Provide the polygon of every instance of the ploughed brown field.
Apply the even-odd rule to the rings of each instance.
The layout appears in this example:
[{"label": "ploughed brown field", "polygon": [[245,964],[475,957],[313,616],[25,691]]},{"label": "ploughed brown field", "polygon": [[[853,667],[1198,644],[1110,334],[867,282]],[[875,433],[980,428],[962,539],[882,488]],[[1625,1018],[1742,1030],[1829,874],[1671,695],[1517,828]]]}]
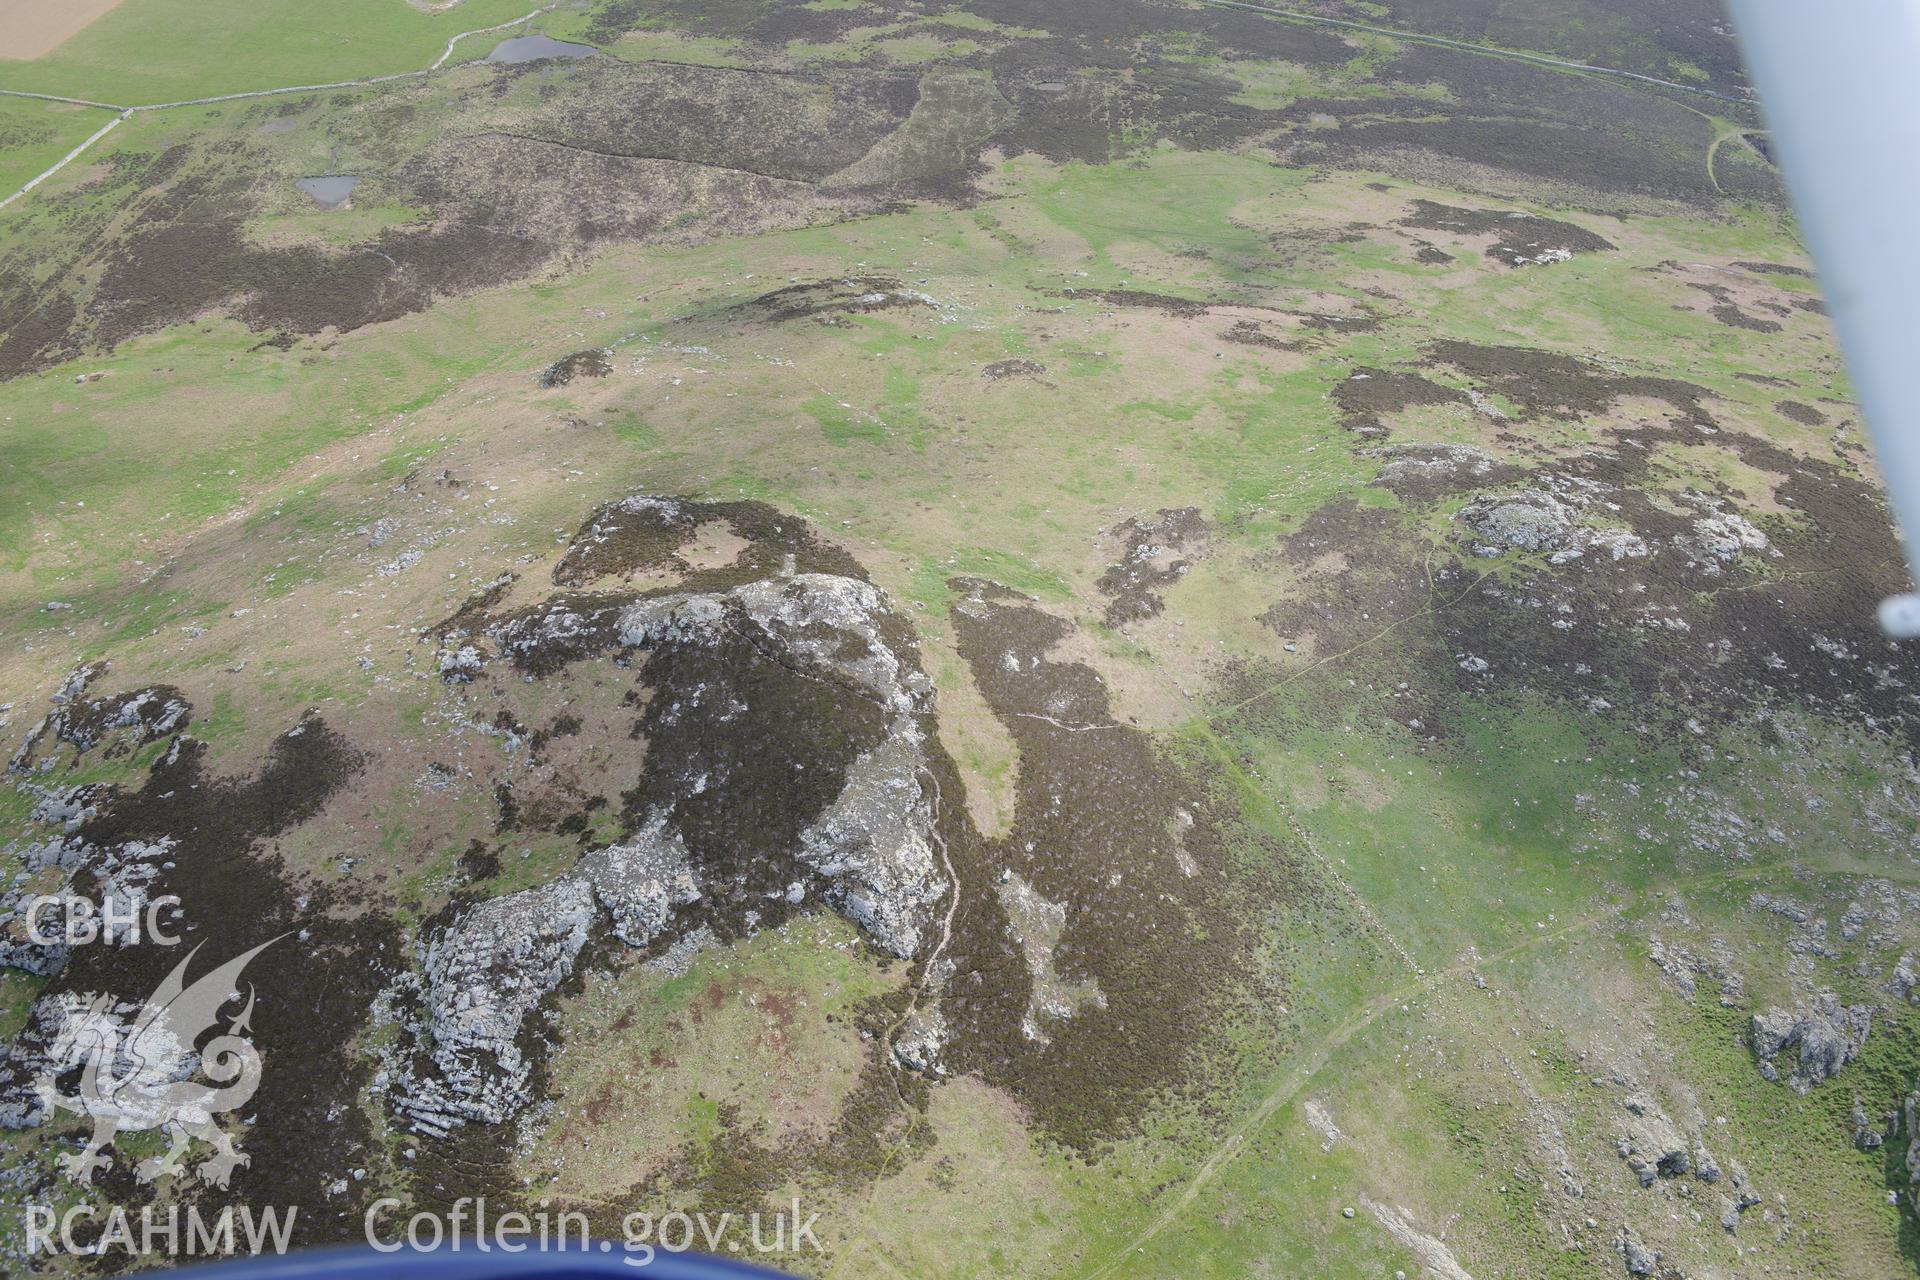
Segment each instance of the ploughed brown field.
[{"label": "ploughed brown field", "polygon": [[59,0],[51,4],[46,0],[0,0],[0,58],[30,60],[52,51],[73,35],[117,6],[122,0]]}]

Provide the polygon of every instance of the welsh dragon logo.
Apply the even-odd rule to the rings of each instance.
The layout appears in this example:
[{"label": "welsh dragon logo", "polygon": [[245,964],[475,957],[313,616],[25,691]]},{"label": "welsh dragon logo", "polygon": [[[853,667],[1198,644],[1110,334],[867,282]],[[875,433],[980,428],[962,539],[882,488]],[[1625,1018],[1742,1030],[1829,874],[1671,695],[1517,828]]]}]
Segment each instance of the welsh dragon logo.
[{"label": "welsh dragon logo", "polygon": [[[115,1014],[113,996],[87,994],[69,1018],[52,1045],[50,1069],[36,1082],[37,1095],[50,1114],[57,1107],[91,1119],[94,1128],[84,1151],[61,1156],[64,1171],[83,1185],[91,1182],[93,1171],[111,1163],[104,1151],[120,1132],[161,1129],[171,1138],[167,1152],[138,1164],[135,1175],[142,1183],[182,1171],[190,1140],[197,1139],[213,1148],[213,1154],[198,1165],[197,1174],[206,1183],[225,1188],[234,1169],[250,1161],[214,1118],[244,1105],[254,1094],[261,1078],[262,1056],[248,1038],[255,992],[248,983],[246,1003],[225,1029],[196,1052],[196,1042],[217,1023],[222,1007],[239,995],[240,972],[276,938],[223,964],[186,986],[186,972],[199,947],[188,953],[130,1019]],[[60,1094],[56,1081],[77,1066],[82,1069],[77,1094]],[[212,1084],[192,1079],[197,1072]]]}]

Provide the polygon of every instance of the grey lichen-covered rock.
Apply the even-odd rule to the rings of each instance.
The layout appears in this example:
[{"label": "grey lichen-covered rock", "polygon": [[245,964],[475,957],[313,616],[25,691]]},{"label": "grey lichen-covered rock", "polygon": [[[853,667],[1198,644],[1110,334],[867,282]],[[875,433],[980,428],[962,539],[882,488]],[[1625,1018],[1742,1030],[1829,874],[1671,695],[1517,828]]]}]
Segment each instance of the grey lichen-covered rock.
[{"label": "grey lichen-covered rock", "polygon": [[1772,1081],[1780,1078],[1775,1059],[1788,1048],[1797,1048],[1797,1064],[1787,1078],[1788,1085],[1800,1094],[1836,1074],[1859,1053],[1871,1029],[1873,1010],[1869,1005],[1842,1006],[1834,993],[1827,991],[1810,1003],[1790,1009],[1773,1007],[1753,1016],[1750,1033],[1751,1044],[1763,1075]]},{"label": "grey lichen-covered rock", "polygon": [[1628,1231],[1623,1231],[1616,1246],[1622,1256],[1627,1274],[1637,1276],[1650,1276],[1656,1274],[1661,1255],[1643,1244]]},{"label": "grey lichen-covered rock", "polygon": [[909,670],[880,634],[889,612],[883,594],[870,583],[842,575],[811,573],[755,580],[723,593],[678,593],[637,600],[623,611],[616,626],[620,644],[647,649],[667,642],[694,643],[713,640],[723,628],[735,627],[778,649],[781,660],[809,672],[837,679],[897,713],[923,711],[932,686],[922,673]]},{"label": "grey lichen-covered rock", "polygon": [[433,1072],[414,1082],[400,1102],[401,1109],[444,1131],[447,1120],[499,1123],[523,1106],[530,1067],[517,1042],[527,1015],[571,973],[594,917],[593,891],[584,878],[568,876],[545,885],[480,903],[428,943],[424,967],[424,996]]},{"label": "grey lichen-covered rock", "polygon": [[948,1028],[943,1014],[937,1006],[917,1009],[907,1020],[894,1040],[893,1054],[897,1062],[909,1070],[937,1076],[947,1074],[947,1069],[939,1057],[947,1041]]},{"label": "grey lichen-covered rock", "polygon": [[929,841],[934,816],[921,781],[926,762],[925,733],[915,717],[929,709],[932,684],[908,666],[885,640],[886,600],[872,584],[840,575],[811,573],[757,580],[721,593],[677,593],[639,600],[622,611],[617,626],[619,643],[639,648],[716,642],[724,634],[744,635],[797,671],[840,684],[892,712],[886,738],[852,764],[836,800],[800,835],[797,856],[829,881],[826,899],[889,952],[906,958],[914,954],[947,884]]},{"label": "grey lichen-covered rock", "polygon": [[800,836],[800,857],[833,883],[826,893],[831,904],[868,932],[882,948],[904,959],[916,954],[934,906],[946,892],[946,882],[928,839],[934,816],[920,777],[925,762],[923,733],[910,716],[896,715],[885,740],[851,765],[837,800]]},{"label": "grey lichen-covered rock", "polygon": [[87,992],[62,991],[44,996],[33,1003],[25,1026],[0,1051],[0,1078],[10,1082],[0,1093],[0,1129],[20,1130],[41,1125],[53,1114],[36,1084],[53,1078],[74,1066],[70,1055],[57,1050],[63,1040],[98,1035],[101,1042],[118,1046],[105,1074],[118,1080],[141,1072],[156,1073],[167,1081],[186,1080],[199,1065],[199,1054],[191,1045],[179,1046],[171,1058],[135,1060],[131,1050],[133,1026],[143,1006],[137,1001],[115,999],[96,1007]]},{"label": "grey lichen-covered rock", "polygon": [[919,672],[910,672],[880,634],[883,621],[889,613],[883,594],[870,583],[839,575],[803,574],[794,577],[766,579],[744,585],[732,593],[756,626],[783,641],[787,652],[808,664],[846,677],[894,712],[925,711],[932,684]]},{"label": "grey lichen-covered rock", "polygon": [[484,667],[484,659],[479,649],[471,644],[463,644],[450,641],[442,647],[437,656],[437,671],[443,679],[450,683],[471,681]]},{"label": "grey lichen-covered rock", "polygon": [[1920,1185],[1920,1081],[1916,1081],[1915,1088],[1909,1092],[1902,1105],[1903,1130],[1908,1136],[1908,1148],[1904,1163],[1911,1184]]},{"label": "grey lichen-covered rock", "polygon": [[1701,1181],[1711,1184],[1718,1183],[1723,1175],[1721,1168],[1710,1152],[1696,1138],[1693,1160],[1693,1172]]},{"label": "grey lichen-covered rock", "polygon": [[1920,970],[1916,970],[1914,959],[1910,953],[1902,953],[1885,983],[1885,988],[1897,998],[1912,1003],[1920,1003]]},{"label": "grey lichen-covered rock", "polygon": [[[865,931],[879,947],[905,959],[918,954],[948,881],[933,849],[935,815],[927,788],[927,730],[920,717],[931,710],[932,685],[888,639],[899,625],[873,585],[841,575],[785,573],[716,592],[683,592],[536,611],[487,633],[504,649],[538,661],[546,644],[572,653],[580,637],[637,650],[747,643],[767,658],[803,678],[822,681],[887,710],[885,735],[849,765],[835,797],[797,836],[792,856],[812,872],[775,893],[794,906],[816,893]],[[521,1047],[530,1016],[569,973],[603,911],[612,935],[634,948],[665,944],[670,957],[689,925],[676,914],[705,895],[702,877],[721,874],[694,852],[676,821],[676,799],[653,804],[626,839],[585,853],[574,868],[545,886],[475,905],[428,945],[415,1001],[427,1052],[393,1066],[395,1104],[417,1130],[442,1134],[466,1122],[498,1123],[523,1108],[530,1066]],[[904,1030],[895,1052],[936,1073],[945,1028],[935,1011]],[[389,994],[397,1009],[407,1004],[404,981]],[[688,794],[707,793],[704,774]]]},{"label": "grey lichen-covered rock", "polygon": [[1495,460],[1482,450],[1468,446],[1442,443],[1396,447],[1379,452],[1388,459],[1374,481],[1380,486],[1397,491],[1440,483],[1457,483],[1487,477],[1495,467]]},{"label": "grey lichen-covered rock", "polygon": [[668,826],[666,815],[657,813],[630,839],[586,854],[576,872],[591,885],[596,898],[612,918],[614,935],[630,946],[643,947],[665,928],[674,907],[698,901],[702,893],[682,838]]},{"label": "grey lichen-covered rock", "polygon": [[[1874,1127],[1874,1121],[1868,1114],[1863,1101],[1859,1095],[1855,1093],[1850,1110],[1849,1121],[1854,1145],[1861,1150],[1873,1150],[1882,1146],[1888,1136]],[[1897,1112],[1889,1120],[1897,1120]]]},{"label": "grey lichen-covered rock", "polygon": [[1628,1116],[1617,1149],[1643,1187],[1651,1186],[1657,1179],[1679,1177],[1695,1170],[1687,1137],[1650,1096],[1643,1092],[1633,1092],[1621,1103]]},{"label": "grey lichen-covered rock", "polygon": [[[1382,1202],[1363,1194],[1359,1198],[1361,1203],[1373,1216],[1383,1230],[1395,1243],[1409,1252],[1419,1261],[1423,1277],[1431,1277],[1435,1280],[1474,1280],[1460,1264],[1445,1241],[1421,1229],[1409,1210]],[[1343,1216],[1354,1217],[1354,1210],[1350,1207],[1343,1210]]]},{"label": "grey lichen-covered rock", "polygon": [[1608,487],[1581,477],[1536,472],[1532,487],[1513,492],[1481,494],[1460,512],[1460,519],[1475,536],[1473,553],[1486,557],[1516,551],[1545,555],[1551,564],[1558,565],[1588,557],[1616,562],[1647,557],[1652,551],[1646,539],[1629,527],[1619,526],[1621,506],[1609,498]]},{"label": "grey lichen-covered rock", "polygon": [[1512,495],[1478,500],[1463,511],[1461,517],[1468,527],[1495,552],[1503,550],[1549,551],[1569,545],[1574,531],[1573,513],[1568,506],[1552,495],[1539,490],[1526,490]]},{"label": "grey lichen-covered rock", "polygon": [[1768,551],[1770,544],[1766,534],[1737,512],[1717,510],[1703,503],[1703,514],[1693,521],[1693,534],[1675,539],[1675,545],[1696,564],[1717,566],[1729,563],[1744,552]]},{"label": "grey lichen-covered rock", "polygon": [[[71,835],[28,845],[17,852],[24,875],[0,894],[0,964],[42,976],[54,976],[64,968],[72,953],[65,941],[35,941],[26,910],[39,896],[76,894],[95,904],[101,945],[132,946],[141,939],[154,886],[177,846],[169,836],[100,846]],[[64,938],[66,919],[58,910],[43,909],[38,924],[41,938]],[[55,821],[79,802],[73,793],[47,796],[42,803]],[[57,886],[23,877],[47,870],[59,874]],[[84,877],[85,893],[76,889],[76,879]],[[168,922],[164,916],[155,922],[164,928]],[[83,812],[91,815],[92,805],[88,802]]]},{"label": "grey lichen-covered rock", "polygon": [[1106,1008],[1106,998],[1093,981],[1074,982],[1058,972],[1054,959],[1068,921],[1066,904],[1048,900],[1023,878],[1004,872],[996,890],[1008,919],[1008,928],[1026,960],[1031,980],[1028,1008],[1021,1025],[1024,1037],[1041,1045],[1051,1041],[1047,1026],[1054,1021],[1072,1017],[1083,1007]]}]

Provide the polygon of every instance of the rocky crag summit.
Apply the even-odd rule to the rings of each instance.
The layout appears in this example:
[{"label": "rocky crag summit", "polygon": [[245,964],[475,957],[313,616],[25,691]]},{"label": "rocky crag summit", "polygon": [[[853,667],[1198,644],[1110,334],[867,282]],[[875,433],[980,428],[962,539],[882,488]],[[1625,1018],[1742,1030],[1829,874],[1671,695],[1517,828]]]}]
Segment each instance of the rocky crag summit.
[{"label": "rocky crag summit", "polygon": [[[419,973],[406,975],[391,994],[411,1008],[420,1048],[393,1086],[396,1107],[418,1131],[442,1135],[462,1122],[501,1123],[527,1103],[530,1062],[520,1045],[535,1007],[571,974],[596,935],[657,954],[685,940],[750,930],[818,900],[838,910],[888,954],[911,960],[923,950],[936,905],[950,888],[933,850],[927,748],[933,686],[918,669],[908,631],[858,569],[815,545],[798,524],[758,506],[719,507],[637,495],[594,512],[553,574],[556,583],[577,588],[677,577],[677,587],[566,593],[495,615],[459,617],[437,633],[443,679],[471,685],[501,668],[533,678],[552,677],[577,662],[604,661],[637,668],[647,686],[643,775],[626,797],[623,838],[585,851],[573,868],[541,885],[456,908],[421,944]],[[741,545],[729,561],[688,551],[703,529]]]}]

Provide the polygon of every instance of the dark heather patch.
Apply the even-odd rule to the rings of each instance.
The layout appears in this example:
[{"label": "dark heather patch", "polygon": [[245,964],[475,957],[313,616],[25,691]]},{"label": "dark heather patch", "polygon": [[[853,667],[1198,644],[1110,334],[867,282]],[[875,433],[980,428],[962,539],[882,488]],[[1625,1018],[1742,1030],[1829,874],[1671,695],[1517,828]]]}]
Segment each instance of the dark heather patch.
[{"label": "dark heather patch", "polygon": [[1470,397],[1463,391],[1436,383],[1418,374],[1363,366],[1354,369],[1332,389],[1331,396],[1341,411],[1343,424],[1348,430],[1365,435],[1385,435],[1388,429],[1379,416],[1411,407],[1471,403]]},{"label": "dark heather patch", "polygon": [[[203,771],[204,745],[185,738],[155,766],[137,792],[111,788],[77,838],[101,846],[170,836],[179,844],[150,892],[178,895],[185,946],[80,947],[42,994],[42,1001],[69,992],[108,992],[137,1002],[153,992],[195,944],[205,944],[188,979],[254,946],[303,929],[267,948],[249,965],[243,979],[257,990],[250,1037],[266,1058],[259,1088],[244,1110],[252,1118],[240,1144],[250,1163],[233,1171],[230,1189],[222,1191],[181,1178],[174,1192],[216,1213],[221,1205],[300,1205],[291,1239],[300,1246],[358,1241],[370,1183],[353,1182],[352,1169],[383,1167],[385,1160],[359,1103],[371,1069],[353,1046],[379,988],[402,962],[395,925],[324,886],[292,881],[270,842],[310,820],[359,767],[360,755],[316,717],[276,739],[258,774],[248,778],[210,778]],[[17,1101],[31,1080],[0,1079],[0,1096]],[[347,1179],[347,1195],[328,1194],[335,1179]],[[20,1038],[34,1036],[38,1014]],[[131,1163],[116,1150],[116,1167]]]},{"label": "dark heather patch", "polygon": [[1130,517],[1114,531],[1122,544],[1122,559],[1107,568],[1096,585],[1110,599],[1103,616],[1108,625],[1116,627],[1161,613],[1165,604],[1155,589],[1176,583],[1191,566],[1186,558],[1171,558],[1173,554],[1205,538],[1208,530],[1198,508],[1161,509],[1156,520],[1144,521]]},{"label": "dark heather patch", "polygon": [[246,237],[245,222],[258,202],[253,189],[241,178],[219,182],[198,173],[147,204],[132,236],[109,249],[89,309],[95,343],[110,349],[134,336],[193,318],[210,306],[224,306],[253,330],[313,334],[328,328],[349,330],[423,310],[437,296],[474,289],[525,273],[552,251],[540,242],[499,236],[472,224],[424,231],[386,229],[370,244],[332,252],[315,246],[257,247]]},{"label": "dark heather patch", "polygon": [[1785,388],[1790,388],[1795,385],[1789,380],[1770,375],[1741,371],[1733,375],[1738,379],[1758,385],[1762,385]]},{"label": "dark heather patch", "polygon": [[73,297],[47,291],[44,287],[37,291],[25,273],[0,285],[0,315],[15,317],[0,330],[0,380],[52,366],[79,355],[81,348],[76,328],[79,307]]},{"label": "dark heather patch", "polygon": [[641,502],[613,502],[596,509],[584,522],[553,571],[553,581],[560,586],[579,586],[613,574],[652,570],[667,566],[681,546],[693,537],[701,518],[699,505],[649,499]]},{"label": "dark heather patch", "polygon": [[1260,325],[1252,321],[1240,320],[1220,335],[1221,340],[1237,344],[1291,352],[1301,351],[1303,345],[1295,340],[1281,338],[1264,330]]},{"label": "dark heather patch", "polygon": [[[939,1003],[952,1032],[946,1058],[955,1071],[976,1072],[1020,1098],[1048,1137],[1085,1155],[1137,1128],[1147,1099],[1162,1093],[1199,1096],[1224,1072],[1217,1033],[1231,1012],[1228,991],[1247,980],[1253,935],[1276,903],[1293,895],[1269,879],[1277,860],[1257,871],[1228,861],[1223,824],[1201,770],[1187,774],[1161,755],[1152,737],[1112,720],[1102,684],[1092,668],[1046,657],[1071,626],[996,584],[962,579],[951,585],[964,596],[952,613],[958,644],[987,703],[1015,740],[1021,761],[1012,829],[994,841],[946,829],[961,888],[948,955],[954,966]],[[1023,1035],[1032,983],[998,891],[1006,875],[1018,876],[1041,897],[1065,908],[1065,926],[1054,956],[1055,972],[1065,982],[1096,985],[1106,1004],[1082,1003],[1071,1017],[1043,1019],[1046,1044]],[[1194,874],[1181,869],[1183,848]]]},{"label": "dark heather patch", "polygon": [[646,768],[634,787],[623,794],[622,820],[632,832],[652,810],[670,811],[697,868],[705,895],[699,908],[704,922],[725,940],[751,932],[750,912],[765,926],[776,925],[794,911],[783,896],[788,884],[815,882],[818,873],[795,857],[799,834],[839,795],[852,762],[886,738],[887,712],[857,691],[792,669],[767,653],[773,647],[743,632],[711,645],[664,646],[648,655],[642,677],[654,694],[641,716],[647,748]]},{"label": "dark heather patch", "polygon": [[1406,502],[1430,503],[1455,494],[1516,482],[1527,474],[1524,468],[1496,460],[1472,447],[1446,444],[1412,444],[1381,449],[1380,454],[1386,460],[1373,484],[1388,490]]},{"label": "dark heather patch", "polygon": [[[1150,0],[1070,0],[1056,5],[1038,6],[1028,0],[969,0],[959,4],[951,1],[940,5],[941,12],[966,11],[1008,26],[1046,29],[1077,39],[1089,58],[1116,56],[1111,46],[1120,46],[1118,58],[1131,57],[1130,41],[1161,36],[1168,30],[1167,10]],[[1179,29],[1196,33],[1199,53],[1229,53],[1314,66],[1338,66],[1352,58],[1351,47],[1333,33],[1304,26],[1276,22],[1250,13],[1213,10],[1180,14]]]},{"label": "dark heather patch", "polygon": [[1002,380],[1019,377],[1037,377],[1046,373],[1046,366],[1040,362],[1028,359],[1011,358],[989,364],[982,369],[982,376],[990,380]]},{"label": "dark heather patch", "polygon": [[1812,406],[1800,402],[1784,400],[1774,404],[1775,411],[1794,422],[1808,426],[1823,426],[1827,420],[1824,414]]},{"label": "dark heather patch", "polygon": [[1377,5],[1340,0],[1328,11],[1337,16],[1476,43],[1542,52],[1562,59],[1621,68],[1660,78],[1672,78],[1671,62],[1677,57],[1706,71],[1709,85],[1723,92],[1740,93],[1747,85],[1745,68],[1722,5],[1716,0],[1564,0],[1549,11],[1541,6],[1518,7],[1474,0],[1383,0],[1386,13]]},{"label": "dark heather patch", "polygon": [[1812,314],[1827,316],[1829,312],[1826,304],[1822,298],[1804,297],[1797,297],[1792,304],[1795,308]]},{"label": "dark heather patch", "polygon": [[1694,281],[1688,281],[1689,287],[1706,295],[1716,303],[1710,309],[1710,314],[1722,324],[1763,333],[1777,333],[1782,327],[1776,322],[1753,316],[1740,308],[1731,292],[1724,286]]},{"label": "dark heather patch", "polygon": [[511,589],[518,575],[509,571],[464,601],[454,613],[423,630],[422,637],[465,635],[475,631]]},{"label": "dark heather patch", "polygon": [[539,386],[550,389],[569,385],[576,377],[604,378],[612,372],[611,352],[604,348],[592,348],[572,353],[548,366],[539,376]]},{"label": "dark heather patch", "polygon": [[1719,302],[1710,309],[1710,314],[1722,324],[1761,333],[1778,333],[1782,327],[1776,322],[1753,316],[1743,311],[1735,304],[1728,302]]},{"label": "dark heather patch", "polygon": [[1191,318],[1207,314],[1210,304],[1203,301],[1130,289],[1093,289],[1081,290],[1067,289],[1060,296],[1075,299],[1091,298],[1116,307],[1154,310],[1178,318]]},{"label": "dark heather patch", "polygon": [[817,183],[860,159],[907,118],[919,98],[919,72],[876,68],[817,68],[803,75],[773,73],[757,68],[706,67],[665,62],[636,65],[614,58],[587,60],[562,69],[524,69],[493,73],[496,84],[532,77],[552,86],[553,92],[522,116],[487,112],[483,117],[497,126],[487,137],[512,141],[546,159],[570,150],[622,161],[661,160],[797,184]]},{"label": "dark heather patch", "polygon": [[[1577,225],[1526,213],[1458,208],[1418,198],[1412,214],[1398,222],[1401,227],[1498,238],[1486,251],[1486,255],[1513,268],[1556,261],[1559,255],[1615,250],[1613,243]],[[1451,261],[1450,255],[1440,253],[1440,261]]]},{"label": "dark heather patch", "polygon": [[[1503,700],[1542,696],[1621,721],[1654,740],[1694,741],[1690,723],[1712,723],[1793,706],[1920,745],[1920,660],[1914,648],[1885,639],[1874,624],[1877,600],[1902,587],[1905,570],[1883,500],[1874,487],[1834,463],[1796,456],[1760,438],[1723,430],[1709,437],[1682,425],[1626,431],[1612,451],[1594,450],[1550,464],[1563,486],[1596,486],[1607,521],[1626,524],[1645,544],[1644,554],[1613,557],[1599,547],[1558,566],[1531,560],[1505,576],[1486,576],[1464,527],[1449,554],[1430,559],[1426,546],[1404,536],[1398,513],[1364,512],[1345,501],[1321,510],[1281,549],[1302,566],[1338,550],[1346,563],[1308,577],[1302,597],[1276,604],[1263,619],[1285,638],[1312,635],[1320,652],[1339,651],[1401,619],[1394,646],[1369,653],[1368,672],[1374,682],[1405,680],[1409,688],[1387,700],[1383,711],[1426,739],[1450,734],[1466,697]],[[1698,516],[1674,514],[1645,493],[1658,480],[1653,453],[1664,448],[1721,449],[1780,479],[1773,496],[1803,518],[1762,520],[1770,548],[1707,555],[1695,520],[1728,510],[1727,497],[1699,497]],[[1275,676],[1266,670],[1243,672],[1237,693],[1252,697]],[[1544,467],[1528,479],[1536,487],[1549,477]],[[1249,715],[1280,714],[1269,706]]]},{"label": "dark heather patch", "polygon": [[1429,344],[1425,350],[1433,360],[1456,367],[1487,389],[1499,393],[1520,406],[1527,415],[1569,418],[1602,414],[1623,396],[1638,396],[1666,401],[1689,422],[1712,427],[1714,421],[1701,404],[1713,394],[1700,386],[1675,379],[1616,374],[1602,366],[1573,357],[1527,348],[1486,346],[1444,339]]},{"label": "dark heather patch", "polygon": [[1429,244],[1422,243],[1419,247],[1415,255],[1416,260],[1426,265],[1451,265],[1455,260],[1452,254]]},{"label": "dark heather patch", "polygon": [[740,327],[779,323],[808,318],[826,318],[932,305],[925,297],[906,288],[898,278],[870,275],[861,275],[796,284],[723,307],[715,314],[684,317],[678,324],[707,320]]},{"label": "dark heather patch", "polygon": [[1293,311],[1288,313],[1298,319],[1303,327],[1341,334],[1375,333],[1380,327],[1380,318],[1371,312],[1355,315],[1347,315],[1306,311]]},{"label": "dark heather patch", "polygon": [[1518,174],[1522,180],[1558,182],[1572,188],[1596,188],[1604,194],[1672,199],[1698,205],[1711,205],[1717,194],[1706,179],[1703,165],[1693,156],[1679,157],[1636,143],[1623,133],[1564,124],[1461,114],[1438,120],[1365,122],[1299,139],[1287,157],[1297,164],[1319,160],[1352,167],[1389,165],[1412,176],[1437,173],[1416,163],[1420,152]]},{"label": "dark heather patch", "polygon": [[1754,273],[1811,279],[1814,273],[1804,268],[1783,264],[1747,261],[1735,261],[1732,266]]},{"label": "dark heather patch", "polygon": [[[1389,508],[1361,508],[1353,497],[1343,497],[1311,513],[1298,530],[1280,539],[1279,550],[1290,562],[1307,570],[1300,597],[1274,603],[1259,619],[1287,644],[1313,639],[1316,652],[1336,652],[1349,648],[1381,630],[1392,618],[1416,613],[1429,603],[1430,588],[1424,559],[1412,556],[1404,514]],[[1238,702],[1279,675],[1255,663],[1230,672],[1225,682],[1225,701]],[[1388,660],[1399,662],[1408,650],[1398,644],[1386,652]]]},{"label": "dark heather patch", "polygon": [[479,882],[491,879],[501,874],[502,866],[497,850],[489,848],[484,841],[474,839],[458,858],[458,866],[463,876],[470,882]]},{"label": "dark heather patch", "polygon": [[[605,578],[671,568],[686,576],[673,590],[712,591],[783,573],[791,556],[793,572],[834,574],[866,580],[864,569],[844,550],[818,538],[806,521],[758,501],[712,503],[672,498],[636,497],[605,503],[585,519],[552,573],[556,586],[583,586]],[[696,572],[676,554],[702,523],[722,521],[750,545],[730,567]]]},{"label": "dark heather patch", "polygon": [[[1445,86],[1459,105],[1437,115],[1432,99],[1413,98],[1301,100],[1281,113],[1298,127],[1281,148],[1295,163],[1318,159],[1346,166],[1405,172],[1408,177],[1462,183],[1461,164],[1504,170],[1522,181],[1502,183],[1517,195],[1543,180],[1564,185],[1588,203],[1633,205],[1651,197],[1711,207],[1725,197],[1708,178],[1704,158],[1713,138],[1711,126],[1692,108],[1643,89],[1459,51],[1409,44],[1376,74],[1379,81]],[[1727,165],[1722,181],[1732,196],[1779,202],[1783,197],[1771,172],[1760,165]],[[1339,130],[1310,129],[1313,116],[1329,114],[1344,118]]]},{"label": "dark heather patch", "polygon": [[[433,216],[346,247],[256,244],[247,228],[283,180],[268,149],[251,140],[173,146],[156,158],[111,158],[108,188],[50,193],[31,216],[59,219],[56,263],[32,236],[0,257],[0,379],[34,371],[89,348],[106,348],[217,308],[265,334],[297,336],[354,329],[420,311],[439,298],[517,280],[590,244],[622,240],[695,240],[784,228],[882,209],[887,194],[829,193],[815,184],[863,155],[905,119],[917,96],[917,76],[877,76],[865,70],[800,77],[595,59],[568,69],[502,69],[469,86],[436,81],[455,119],[473,118],[476,131],[456,136],[409,131],[405,101],[418,87],[392,88],[340,103],[343,128],[374,138],[395,155],[383,181],[396,201]],[[508,134],[485,127],[501,115],[492,98],[524,77],[540,78],[554,90]]]}]

